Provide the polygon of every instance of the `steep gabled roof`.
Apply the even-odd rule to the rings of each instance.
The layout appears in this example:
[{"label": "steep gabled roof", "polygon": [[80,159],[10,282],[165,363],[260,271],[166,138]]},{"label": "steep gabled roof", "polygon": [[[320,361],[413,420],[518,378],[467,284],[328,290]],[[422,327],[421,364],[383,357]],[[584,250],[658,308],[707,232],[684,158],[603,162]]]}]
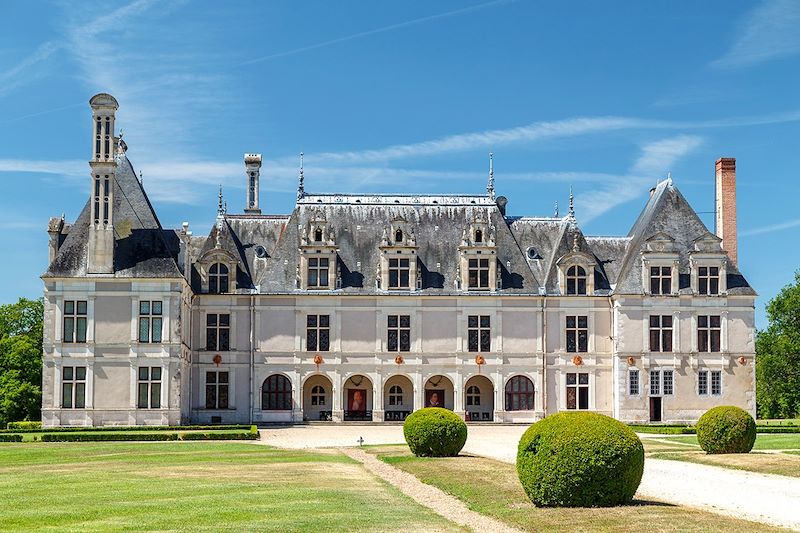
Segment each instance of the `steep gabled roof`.
[{"label": "steep gabled roof", "polygon": [[[122,278],[182,278],[177,262],[180,246],[179,239],[175,231],[163,229],[141,184],[137,178],[132,165],[125,155],[117,156],[117,169],[113,192],[114,202],[114,231],[115,239],[114,262],[114,276]],[[90,204],[88,200],[82,211],[43,277],[81,277],[87,275],[89,230],[91,222]]]}]

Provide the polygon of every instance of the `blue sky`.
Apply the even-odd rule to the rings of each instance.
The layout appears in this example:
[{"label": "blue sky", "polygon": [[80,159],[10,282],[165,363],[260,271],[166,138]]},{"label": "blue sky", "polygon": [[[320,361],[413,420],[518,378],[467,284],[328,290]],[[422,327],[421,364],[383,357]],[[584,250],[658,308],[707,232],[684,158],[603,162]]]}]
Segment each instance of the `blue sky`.
[{"label": "blue sky", "polygon": [[304,151],[308,192],[484,192],[488,151],[494,151],[497,192],[508,197],[510,215],[551,215],[555,201],[566,207],[570,184],[574,187],[578,220],[588,235],[625,235],[645,203],[649,188],[671,171],[674,181],[713,231],[713,163],[720,156],[737,157],[740,267],[759,293],[758,324],[765,326],[763,306],[800,268],[798,152],[800,137],[800,3],[793,0],[676,2],[514,1],[290,2],[135,1],[131,2],[4,2],[0,4],[0,111],[0,226],[7,250],[0,291],[0,302],[39,295],[47,256],[46,221],[52,215],[74,220],[89,194],[88,165],[91,141],[89,99],[95,92],[111,92],[120,102],[118,120],[134,163],[165,227],[189,221],[195,233],[207,233],[215,215],[217,186],[223,184],[230,212],[241,211],[245,199],[242,153],[263,153],[261,209],[284,214],[293,208],[299,151]]}]

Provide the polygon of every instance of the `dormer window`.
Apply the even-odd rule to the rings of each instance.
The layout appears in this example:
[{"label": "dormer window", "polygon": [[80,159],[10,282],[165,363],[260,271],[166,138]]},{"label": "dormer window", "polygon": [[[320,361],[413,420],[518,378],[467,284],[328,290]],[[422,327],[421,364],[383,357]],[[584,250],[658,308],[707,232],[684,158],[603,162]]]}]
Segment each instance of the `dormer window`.
[{"label": "dormer window", "polygon": [[398,229],[395,233],[395,242],[398,243],[402,243],[403,241],[403,234],[402,230]]},{"label": "dormer window", "polygon": [[482,243],[483,241],[483,231],[479,229],[477,229],[476,231],[475,229],[475,234],[474,239],[475,243]]},{"label": "dormer window", "polygon": [[468,259],[468,287],[471,289],[486,289],[490,288],[490,259]]},{"label": "dormer window", "polygon": [[566,282],[566,295],[587,295],[587,276],[586,271],[583,267],[576,265],[572,265],[567,269]]},{"label": "dormer window", "polygon": [[219,263],[215,263],[210,267],[209,274],[209,293],[214,294],[223,294],[229,292],[229,268],[225,264]]},{"label": "dormer window", "polygon": [[707,266],[700,266],[698,269],[698,293],[702,295],[718,295],[720,292],[720,271],[719,267]]},{"label": "dormer window", "polygon": [[307,287],[310,289],[329,289],[329,284],[330,260],[327,258],[308,258],[308,282]]},{"label": "dormer window", "polygon": [[323,238],[323,233],[321,228],[317,228],[314,232],[314,242],[322,242]]},{"label": "dormer window", "polygon": [[656,266],[650,268],[650,293],[653,295],[668,295],[672,294],[672,268],[667,266]]},{"label": "dormer window", "polygon": [[404,258],[389,258],[389,289],[410,289],[410,259]]}]

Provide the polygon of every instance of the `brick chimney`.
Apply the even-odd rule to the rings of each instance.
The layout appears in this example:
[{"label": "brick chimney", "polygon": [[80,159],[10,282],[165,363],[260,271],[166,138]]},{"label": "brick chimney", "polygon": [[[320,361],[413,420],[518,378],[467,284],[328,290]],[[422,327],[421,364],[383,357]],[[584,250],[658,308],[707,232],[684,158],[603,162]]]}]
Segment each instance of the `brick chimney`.
[{"label": "brick chimney", "polygon": [[715,181],[716,185],[715,202],[716,217],[715,222],[715,234],[722,239],[722,248],[728,252],[729,259],[735,266],[737,262],[736,187],[736,158],[719,158],[715,164]]}]

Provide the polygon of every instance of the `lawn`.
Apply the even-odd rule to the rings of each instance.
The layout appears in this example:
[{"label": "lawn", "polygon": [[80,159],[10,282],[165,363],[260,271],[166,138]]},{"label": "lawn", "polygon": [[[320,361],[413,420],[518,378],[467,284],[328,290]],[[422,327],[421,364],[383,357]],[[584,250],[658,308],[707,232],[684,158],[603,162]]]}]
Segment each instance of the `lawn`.
[{"label": "lawn", "polygon": [[458,527],[410,500],[395,489],[367,472],[362,466],[336,451],[284,451],[248,443],[218,442],[157,442],[149,443],[32,443],[0,445],[0,531],[54,530],[94,531],[147,530],[172,531],[421,531],[459,531]]},{"label": "lawn", "polygon": [[690,435],[649,438],[645,436],[642,440],[648,457],[683,461],[762,473],[800,477],[800,457],[795,452],[785,453],[765,453],[774,451],[800,450],[800,434],[759,434],[754,445],[754,451],[748,454],[707,454],[700,449],[696,436]]},{"label": "lawn", "polygon": [[635,501],[632,505],[598,509],[576,508],[537,508],[527,498],[518,480],[514,465],[480,457],[464,456],[453,458],[417,458],[410,454],[406,446],[376,446],[368,449],[387,462],[414,475],[424,482],[437,487],[461,499],[473,510],[493,517],[510,525],[526,531],[571,532],[577,530],[639,532],[643,530],[654,531],[729,531],[752,532],[777,530],[766,525],[740,520],[698,510],[652,501]]}]

